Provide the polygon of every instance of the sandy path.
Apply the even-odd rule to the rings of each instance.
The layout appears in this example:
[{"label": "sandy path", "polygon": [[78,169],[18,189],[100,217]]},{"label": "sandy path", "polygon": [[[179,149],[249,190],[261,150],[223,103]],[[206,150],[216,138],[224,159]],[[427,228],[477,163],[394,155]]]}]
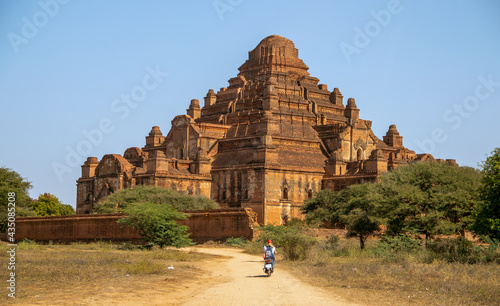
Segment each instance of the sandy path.
[{"label": "sandy path", "polygon": [[270,305],[350,305],[339,298],[321,289],[305,284],[290,274],[280,269],[278,261],[275,271],[271,277],[267,277],[262,273],[263,261],[262,257],[247,254],[238,249],[202,248],[196,248],[197,251],[210,254],[229,256],[232,258],[218,264],[218,270],[213,272],[213,277],[226,279],[227,282],[209,287],[189,297],[182,305],[257,305],[261,306]]}]

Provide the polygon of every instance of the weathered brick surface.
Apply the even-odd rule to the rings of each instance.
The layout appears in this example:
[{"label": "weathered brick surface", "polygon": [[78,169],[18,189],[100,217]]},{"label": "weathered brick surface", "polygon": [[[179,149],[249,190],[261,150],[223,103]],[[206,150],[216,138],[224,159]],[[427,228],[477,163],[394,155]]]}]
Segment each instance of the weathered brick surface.
[{"label": "weathered brick surface", "polygon": [[[26,238],[38,241],[52,241],[61,243],[75,241],[89,241],[100,240],[140,242],[140,236],[133,229],[121,226],[116,221],[123,217],[123,214],[93,214],[89,215],[55,216],[51,217],[21,217],[16,220],[16,240],[20,241]],[[224,240],[231,237],[242,237],[248,239],[253,239],[253,229],[256,224],[256,214],[248,209],[234,208],[232,209],[210,210],[201,210],[185,211],[190,215],[188,219],[179,221],[178,223],[189,226],[190,238],[197,243],[201,243],[211,240],[215,241]]]},{"label": "weathered brick surface", "polygon": [[81,241],[103,240],[124,241],[132,241],[137,242],[140,238],[134,230],[126,227],[122,228],[116,221],[124,216],[122,214],[97,214],[93,215],[82,215],[62,216],[40,217],[21,217],[16,219],[16,240],[19,241],[25,238],[38,241],[49,241],[60,242]]},{"label": "weathered brick surface", "polygon": [[225,207],[250,207],[257,213],[259,223],[280,223],[285,219],[301,217],[300,209],[305,200],[324,188],[339,190],[353,184],[373,181],[382,173],[399,166],[418,160],[433,159],[429,154],[417,154],[403,146],[403,140],[395,125],[391,125],[382,140],[373,134],[371,121],[359,118],[360,111],[354,98],[348,98],[346,104],[338,87],[329,92],[328,86],[309,74],[307,65],[301,60],[293,42],[279,35],[272,35],[262,40],[249,54],[249,58],[239,69],[238,76],[229,79],[229,87],[222,87],[219,91],[209,90],[201,107],[198,100],[192,99],[185,115],[179,115],[172,120],[170,132],[165,137],[156,125],[146,138],[146,147],[127,149],[124,155],[105,155],[101,161],[91,156],[82,167],[82,176],[78,181],[77,214],[91,211],[95,203],[111,192],[141,184],[172,188],[182,192],[210,197]]}]

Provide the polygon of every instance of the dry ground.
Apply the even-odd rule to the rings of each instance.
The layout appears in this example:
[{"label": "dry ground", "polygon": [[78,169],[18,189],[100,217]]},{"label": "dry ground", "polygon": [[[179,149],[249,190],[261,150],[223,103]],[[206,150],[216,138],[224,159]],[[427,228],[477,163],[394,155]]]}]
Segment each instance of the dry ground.
[{"label": "dry ground", "polygon": [[[124,251],[102,246],[92,250],[92,246],[41,246],[35,245],[30,249],[18,250],[17,267],[18,273],[16,296],[15,300],[8,298],[6,290],[0,297],[0,304],[41,305],[349,305],[336,296],[302,282],[290,274],[278,268],[270,278],[264,277],[262,270],[263,261],[260,256],[245,254],[242,250],[233,248],[199,248],[179,254],[158,250],[150,252],[144,251]],[[7,257],[1,255],[1,266],[5,267]],[[171,265],[175,269],[167,269]]]},{"label": "dry ground", "polygon": [[196,248],[200,252],[213,255],[226,255],[232,257],[218,266],[218,270],[212,272],[215,278],[220,277],[225,278],[227,282],[210,286],[189,297],[190,298],[180,305],[302,305],[352,305],[336,295],[305,283],[277,266],[275,272],[271,277],[265,276],[262,271],[263,263],[262,257],[254,255],[249,255],[238,249],[218,248]]},{"label": "dry ground", "polygon": [[[100,245],[86,244],[67,246],[60,245],[48,246],[32,244],[17,250],[17,288],[15,300],[8,298],[6,288],[0,296],[0,304],[41,305],[341,305],[407,305],[414,304],[450,305],[485,304],[462,298],[456,304],[453,297],[458,295],[452,292],[441,294],[436,286],[444,286],[446,290],[465,291],[475,287],[460,287],[457,278],[472,280],[476,278],[473,274],[463,276],[462,272],[481,273],[491,276],[489,284],[483,284],[478,290],[484,289],[485,294],[493,291],[485,289],[499,283],[499,267],[495,265],[475,267],[471,265],[469,270],[453,265],[444,266],[457,271],[432,271],[431,276],[422,274],[420,270],[404,269],[398,265],[394,265],[394,275],[385,272],[379,275],[380,269],[385,270],[384,265],[358,260],[342,263],[340,257],[335,265],[308,265],[278,261],[276,272],[270,277],[265,277],[262,271],[263,261],[261,256],[250,255],[237,248],[208,248],[196,247],[179,252],[175,250],[131,251],[118,250],[116,245]],[[4,267],[1,274],[5,278],[7,274],[6,264],[8,260],[4,243],[0,247],[0,267]],[[436,288],[420,288],[422,276]],[[483,282],[484,277],[477,276],[476,282]],[[495,297],[481,300],[498,301]],[[442,280],[440,275],[452,277]],[[434,268],[429,265],[423,265],[427,269]],[[374,278],[380,277],[378,283]]]},{"label": "dry ground", "polygon": [[[0,304],[44,305],[177,305],[193,292],[205,287],[207,283],[217,283],[223,281],[219,278],[213,279],[210,272],[215,269],[226,257],[205,255],[197,252],[182,252],[171,250],[138,251],[118,250],[114,245],[81,245],[72,246],[56,245],[52,246],[34,245],[18,249],[16,261],[16,299],[8,298],[6,288],[0,296]],[[0,267],[6,267],[7,259],[3,243],[0,258]],[[9,271],[5,268],[1,275],[3,280]],[[168,269],[171,265],[175,269]]]}]

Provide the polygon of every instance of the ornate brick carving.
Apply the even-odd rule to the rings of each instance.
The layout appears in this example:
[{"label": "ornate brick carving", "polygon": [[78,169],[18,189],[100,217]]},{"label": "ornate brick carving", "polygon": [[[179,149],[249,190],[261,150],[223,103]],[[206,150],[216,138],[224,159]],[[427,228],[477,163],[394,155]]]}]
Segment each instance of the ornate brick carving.
[{"label": "ornate brick carving", "polygon": [[[292,41],[275,34],[262,40],[249,54],[248,60],[240,66],[238,76],[229,79],[229,87],[222,87],[217,93],[212,89],[208,90],[202,109],[197,99],[191,100],[186,114],[175,117],[168,135],[164,136],[156,125],[146,138],[146,145],[142,148],[128,148],[124,155],[107,155],[100,161],[91,157],[82,167],[82,176],[78,181],[77,213],[89,212],[103,194],[140,184],[154,185],[176,189],[183,192],[208,196],[219,202],[222,207],[237,207],[252,208],[259,223],[278,223],[294,217],[301,217],[300,208],[304,202],[322,188],[338,190],[352,184],[373,181],[383,172],[416,160],[434,159],[430,154],[417,154],[405,147],[395,125],[391,125],[382,142],[371,130],[372,122],[359,118],[359,109],[354,98],[349,98],[344,106],[342,93],[336,87],[330,92],[327,85],[319,83],[319,79],[310,76],[307,65],[299,58],[299,52]],[[285,200],[283,196],[283,181],[287,182]],[[308,182],[308,187],[304,190],[303,182]]]}]

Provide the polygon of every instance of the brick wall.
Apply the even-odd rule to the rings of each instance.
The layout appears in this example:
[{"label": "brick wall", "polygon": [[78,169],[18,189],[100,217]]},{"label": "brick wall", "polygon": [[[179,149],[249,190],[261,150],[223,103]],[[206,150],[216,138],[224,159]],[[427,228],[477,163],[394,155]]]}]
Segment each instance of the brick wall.
[{"label": "brick wall", "polygon": [[[121,214],[94,214],[89,215],[54,216],[48,217],[22,217],[16,219],[16,240],[20,241],[26,238],[38,241],[51,241],[61,243],[75,241],[109,240],[118,242],[125,241],[140,243],[140,238],[136,231],[127,227],[122,228],[116,221],[124,216]],[[252,240],[256,218],[255,214],[251,209],[237,208],[209,210],[201,210],[185,211],[191,215],[188,219],[179,222],[188,226],[191,234],[190,238],[197,243],[201,243],[211,240],[215,241],[222,240],[232,237],[242,237]]]}]

